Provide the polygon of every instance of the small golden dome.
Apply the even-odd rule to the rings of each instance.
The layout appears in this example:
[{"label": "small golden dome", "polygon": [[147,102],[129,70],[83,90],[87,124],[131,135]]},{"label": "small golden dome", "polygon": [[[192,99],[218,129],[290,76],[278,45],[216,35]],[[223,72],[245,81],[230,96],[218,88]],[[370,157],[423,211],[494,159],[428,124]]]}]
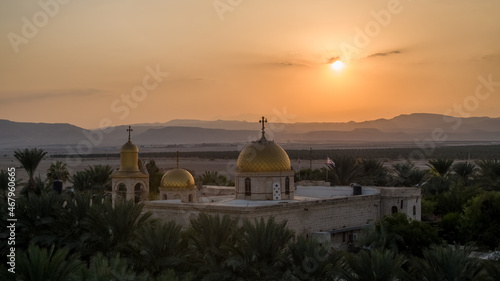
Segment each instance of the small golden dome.
[{"label": "small golden dome", "polygon": [[138,146],[134,145],[130,140],[122,146],[120,152],[120,171],[125,171],[129,172],[134,171],[139,171],[138,162]]},{"label": "small golden dome", "polygon": [[161,180],[161,187],[163,188],[186,189],[190,189],[195,188],[195,182],[193,177],[190,172],[184,169],[176,168],[178,169],[173,169],[166,171]]},{"label": "small golden dome", "polygon": [[287,154],[283,148],[272,141],[268,141],[263,136],[259,141],[255,141],[246,146],[241,152],[237,160],[237,172],[266,172],[291,171],[291,163]]},{"label": "small golden dome", "polygon": [[129,140],[129,141],[122,146],[120,151],[123,152],[133,152],[138,153],[139,151],[137,146],[135,145]]}]

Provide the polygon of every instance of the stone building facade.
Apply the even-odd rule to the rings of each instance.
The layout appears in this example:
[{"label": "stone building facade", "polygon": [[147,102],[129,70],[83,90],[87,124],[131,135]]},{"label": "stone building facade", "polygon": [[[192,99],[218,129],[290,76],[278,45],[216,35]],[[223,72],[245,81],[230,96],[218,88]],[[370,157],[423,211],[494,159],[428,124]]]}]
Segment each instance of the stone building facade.
[{"label": "stone building facade", "polygon": [[121,147],[120,154],[120,167],[118,171],[113,172],[110,176],[112,183],[112,197],[113,203],[117,200],[133,200],[136,202],[147,200],[149,195],[149,175],[138,155],[139,151],[137,146],[132,143],[130,137],[130,133],[132,130],[129,125],[128,133],[129,131],[129,137],[127,142]]},{"label": "stone building facade", "polygon": [[[202,196],[202,191],[194,189],[194,181],[181,188],[187,192],[196,193],[192,201],[181,198],[162,197],[157,201],[150,201],[145,203],[144,211],[153,212],[153,217],[167,221],[173,220],[180,225],[187,226],[190,220],[197,217],[199,213],[218,214],[250,220],[273,217],[278,221],[286,220],[288,227],[297,233],[315,237],[323,241],[330,241],[334,247],[343,247],[352,243],[363,228],[369,227],[382,217],[397,212],[402,212],[412,219],[421,220],[421,194],[418,188],[327,186],[308,186],[296,185],[293,179],[294,175],[288,155],[279,145],[265,138],[264,125],[266,120],[262,118],[262,136],[260,140],[252,142],[243,149],[238,157],[234,188],[226,187],[226,191],[209,192]],[[181,182],[186,183],[185,179]]]}]

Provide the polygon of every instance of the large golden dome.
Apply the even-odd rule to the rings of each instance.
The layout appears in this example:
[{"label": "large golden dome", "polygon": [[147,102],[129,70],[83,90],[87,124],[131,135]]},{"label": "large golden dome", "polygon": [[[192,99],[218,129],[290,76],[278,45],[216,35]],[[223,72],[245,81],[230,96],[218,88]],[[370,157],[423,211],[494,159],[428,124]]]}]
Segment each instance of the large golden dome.
[{"label": "large golden dome", "polygon": [[252,142],[241,151],[237,160],[237,172],[266,172],[291,171],[291,163],[287,154],[283,148],[272,141],[267,141],[264,136],[260,140]]},{"label": "large golden dome", "polygon": [[193,177],[190,172],[184,169],[176,168],[178,169],[173,169],[166,171],[161,180],[161,188],[186,189],[190,189],[195,188],[195,182]]}]

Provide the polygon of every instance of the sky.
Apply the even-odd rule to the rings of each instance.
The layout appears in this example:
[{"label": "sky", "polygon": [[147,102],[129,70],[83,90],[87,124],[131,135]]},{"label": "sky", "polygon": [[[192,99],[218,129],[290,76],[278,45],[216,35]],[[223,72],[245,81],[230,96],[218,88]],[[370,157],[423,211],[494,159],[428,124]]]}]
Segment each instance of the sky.
[{"label": "sky", "polygon": [[[475,116],[500,117],[500,1],[496,0],[364,0],[360,1],[266,0],[45,0],[35,1],[0,1],[0,119],[23,122],[69,123],[86,128],[143,123],[165,122],[173,119],[230,120],[258,121],[261,115],[283,122],[339,122],[371,120],[412,113],[433,113],[464,117]],[[338,59],[345,64],[341,70],[332,69],[331,64]]]}]

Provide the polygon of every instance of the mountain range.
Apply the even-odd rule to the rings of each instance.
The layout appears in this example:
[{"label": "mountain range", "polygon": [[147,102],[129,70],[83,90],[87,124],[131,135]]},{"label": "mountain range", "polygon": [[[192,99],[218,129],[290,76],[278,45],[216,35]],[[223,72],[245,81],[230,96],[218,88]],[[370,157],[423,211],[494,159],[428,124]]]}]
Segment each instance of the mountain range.
[{"label": "mountain range", "polygon": [[[461,118],[435,114],[415,113],[406,115],[400,115],[390,119],[382,119],[360,122],[334,122],[288,123],[270,122],[266,124],[266,137],[280,143],[321,143],[344,142],[369,143],[376,142],[411,142],[428,140],[439,141],[477,141],[498,143],[500,139],[500,118],[480,117]],[[219,120],[213,121],[191,120],[174,120],[164,123],[133,124],[132,140],[136,145],[147,146],[213,144],[237,144],[244,143],[260,138],[261,124],[255,122]],[[69,124],[28,123],[0,120],[0,148],[5,149],[13,148],[70,146],[75,147],[80,143],[90,143],[94,146],[101,147],[117,147],[126,142],[128,135],[126,130],[127,126],[110,127],[105,130],[89,130]]]}]

